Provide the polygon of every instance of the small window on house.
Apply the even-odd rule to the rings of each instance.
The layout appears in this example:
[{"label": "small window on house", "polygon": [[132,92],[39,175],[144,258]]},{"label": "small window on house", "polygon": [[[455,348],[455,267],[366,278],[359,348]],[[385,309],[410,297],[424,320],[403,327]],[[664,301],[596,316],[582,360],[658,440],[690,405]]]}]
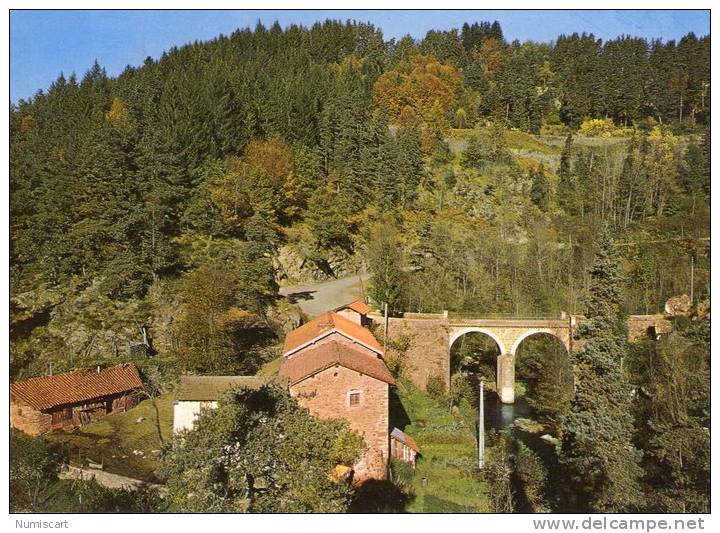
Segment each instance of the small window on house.
[{"label": "small window on house", "polygon": [[356,407],[360,405],[360,391],[353,390],[348,393],[349,402],[349,406],[352,407]]}]

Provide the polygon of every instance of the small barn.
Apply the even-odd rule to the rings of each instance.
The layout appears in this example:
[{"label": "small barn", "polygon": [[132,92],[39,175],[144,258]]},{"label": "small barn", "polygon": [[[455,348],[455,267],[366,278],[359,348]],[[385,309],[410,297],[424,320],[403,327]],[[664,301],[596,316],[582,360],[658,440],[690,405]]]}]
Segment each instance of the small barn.
[{"label": "small barn", "polygon": [[11,427],[18,429],[30,435],[39,435],[53,431],[81,426],[115,412],[122,412],[133,407],[140,401],[143,385],[137,368],[132,364],[123,364],[106,368],[84,369],[52,376],[38,377],[11,383],[11,401],[10,405]]},{"label": "small barn", "polygon": [[417,456],[419,453],[419,448],[412,437],[395,427],[390,434],[390,443],[391,457],[411,464],[414,468],[416,464]]},{"label": "small barn", "polygon": [[371,321],[367,316],[370,310],[370,308],[366,302],[360,299],[341,306],[335,309],[334,312],[350,321],[363,326],[369,325]]},{"label": "small barn", "polygon": [[258,376],[182,376],[175,392],[175,399],[173,403],[173,433],[192,429],[195,421],[202,410],[216,408],[218,400],[228,390],[239,388],[247,388],[256,389],[261,387],[267,381],[263,378]]}]

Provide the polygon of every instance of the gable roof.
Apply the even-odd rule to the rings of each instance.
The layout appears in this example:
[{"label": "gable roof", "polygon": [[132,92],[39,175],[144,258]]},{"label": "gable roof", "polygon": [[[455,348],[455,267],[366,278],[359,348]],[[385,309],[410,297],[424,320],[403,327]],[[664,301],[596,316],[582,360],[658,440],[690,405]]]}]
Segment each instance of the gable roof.
[{"label": "gable roof", "polygon": [[217,401],[226,391],[237,388],[245,388],[256,389],[265,384],[266,380],[259,376],[181,376],[180,381],[175,392],[175,399],[181,401]]},{"label": "gable roof", "polygon": [[413,438],[397,428],[393,428],[393,429],[390,435],[392,439],[393,438],[405,444],[415,451],[419,453],[420,452],[419,448],[415,442]]},{"label": "gable roof", "polygon": [[367,303],[360,299],[359,299],[349,303],[338,307],[333,311],[339,311],[345,309],[350,309],[362,315],[366,315],[370,311],[370,307]]},{"label": "gable roof", "polygon": [[279,373],[280,377],[288,380],[291,386],[326,369],[337,365],[356,371],[389,384],[395,383],[391,373],[381,358],[336,341],[331,341],[309,348],[296,357],[288,358],[283,361]]},{"label": "gable roof", "polygon": [[39,410],[44,410],[63,405],[75,404],[135,390],[143,387],[138,370],[133,364],[123,364],[98,370],[92,369],[84,369],[52,376],[38,377],[16,382],[11,384],[11,401],[21,402]]},{"label": "gable roof", "polygon": [[334,332],[341,334],[382,355],[384,352],[374,335],[367,329],[333,312],[327,312],[294,330],[286,336],[283,349],[283,355],[287,356],[295,352],[299,349]]}]

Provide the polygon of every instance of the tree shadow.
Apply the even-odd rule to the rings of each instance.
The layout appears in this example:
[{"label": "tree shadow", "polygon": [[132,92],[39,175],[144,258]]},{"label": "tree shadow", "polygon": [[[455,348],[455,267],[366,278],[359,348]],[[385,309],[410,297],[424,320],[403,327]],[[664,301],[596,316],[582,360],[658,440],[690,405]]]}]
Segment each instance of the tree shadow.
[{"label": "tree shadow", "polygon": [[293,293],[287,295],[286,298],[289,303],[294,304],[301,300],[305,301],[314,299],[312,295],[317,291],[301,291]]},{"label": "tree shadow", "polygon": [[406,506],[415,497],[406,493],[393,483],[387,480],[380,480],[370,479],[361,484],[356,491],[350,506],[350,512],[357,513],[400,513],[405,512]]},{"label": "tree shadow", "polygon": [[396,389],[391,386],[389,396],[389,420],[391,428],[395,427],[401,430],[404,430],[406,426],[411,425],[411,420],[401,401]]}]

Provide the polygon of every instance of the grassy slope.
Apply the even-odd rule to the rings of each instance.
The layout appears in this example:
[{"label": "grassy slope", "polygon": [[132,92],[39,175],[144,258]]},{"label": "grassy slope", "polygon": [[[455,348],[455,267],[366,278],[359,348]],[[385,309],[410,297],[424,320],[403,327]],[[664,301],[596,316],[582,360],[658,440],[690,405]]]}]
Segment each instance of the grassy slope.
[{"label": "grassy slope", "polygon": [[[559,146],[545,142],[542,138],[528,133],[517,130],[506,130],[505,135],[508,148],[515,150],[519,150],[538,153],[548,155],[560,155],[562,144]],[[465,148],[467,141],[473,133],[473,129],[451,129],[446,139],[450,146],[458,151],[460,151]]]},{"label": "grassy slope", "polygon": [[172,435],[172,392],[161,396],[156,399],[159,416],[159,424],[163,441],[159,438],[156,423],[156,412],[150,400],[144,400],[139,405],[127,412],[110,415],[100,420],[69,432],[57,432],[48,434],[44,437],[50,441],[62,444],[69,454],[71,462],[77,462],[79,452],[83,459],[88,459],[94,462],[103,462],[105,471],[154,482],[154,472],[159,466],[158,458],[163,442],[168,442]]},{"label": "grassy slope", "polygon": [[[541,163],[551,170],[556,171],[559,164],[560,155],[562,144],[558,145],[545,142],[542,138],[525,132],[514,130],[506,130],[505,135],[508,147],[513,154],[520,159],[535,165]],[[446,140],[453,154],[459,156],[466,147],[468,139],[474,130],[470,129],[451,129]]]},{"label": "grassy slope", "polygon": [[476,469],[476,449],[474,413],[467,403],[451,414],[446,401],[437,401],[404,380],[398,386],[392,410],[395,423],[415,439],[420,447],[422,456],[418,461],[417,468],[409,483],[409,489],[415,496],[405,509],[410,512],[490,512],[486,491],[486,484],[478,477]]}]

